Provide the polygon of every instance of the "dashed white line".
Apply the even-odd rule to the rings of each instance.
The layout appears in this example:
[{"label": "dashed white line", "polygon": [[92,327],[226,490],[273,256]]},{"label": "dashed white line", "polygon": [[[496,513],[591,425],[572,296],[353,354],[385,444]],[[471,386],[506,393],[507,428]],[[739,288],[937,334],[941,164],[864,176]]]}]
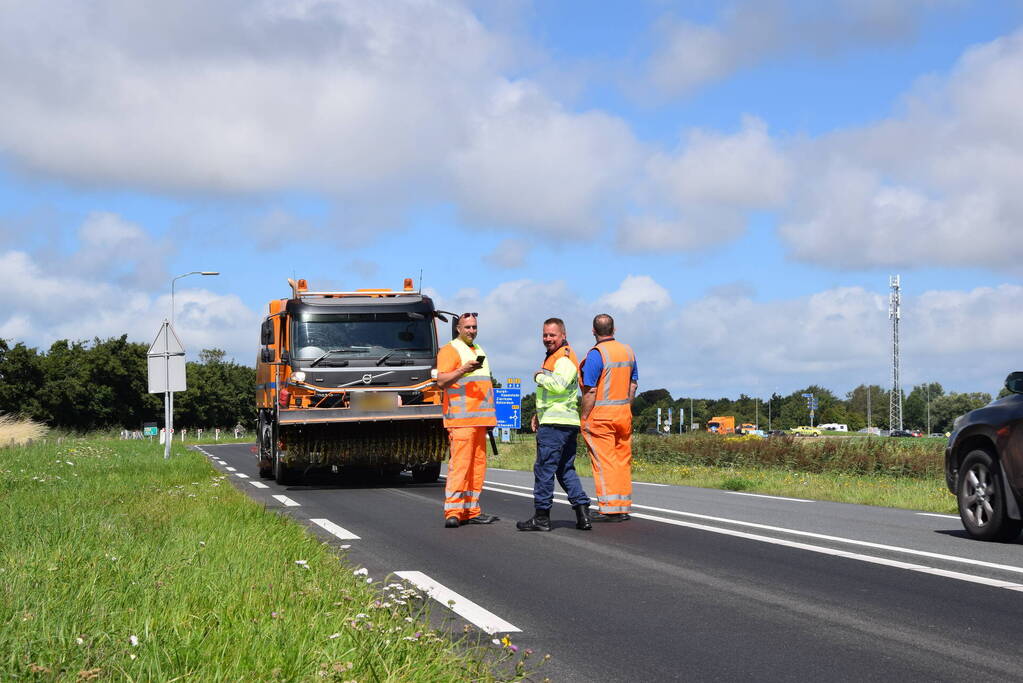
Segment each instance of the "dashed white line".
[{"label": "dashed white line", "polygon": [[488,634],[492,634],[504,632],[520,632],[519,628],[504,620],[419,571],[397,571],[395,575],[415,585],[431,597],[447,607]]},{"label": "dashed white line", "polygon": [[958,515],[952,515],[935,513],[919,512],[918,511],[917,515],[951,519],[960,519]]},{"label": "dashed white line", "polygon": [[265,489],[269,488],[268,485],[258,481],[250,481],[249,483],[256,488]]},{"label": "dashed white line", "polygon": [[236,468],[228,466],[224,468],[228,471],[233,472],[237,471],[236,470]]},{"label": "dashed white line", "polygon": [[287,507],[299,506],[301,505],[297,502],[284,495],[273,495],[272,497],[280,502]]},{"label": "dashed white line", "polygon": [[335,536],[340,539],[345,540],[360,539],[359,536],[336,524],[327,519],[319,518],[317,519],[310,519],[310,521],[316,524]]},{"label": "dashed white line", "polygon": [[235,472],[235,476],[236,476],[243,479],[248,479],[249,475],[243,473]]},{"label": "dashed white line", "polygon": [[736,495],[764,498],[775,500],[810,503],[816,502],[812,500],[794,498],[779,496],[733,491],[725,491],[725,493]]}]

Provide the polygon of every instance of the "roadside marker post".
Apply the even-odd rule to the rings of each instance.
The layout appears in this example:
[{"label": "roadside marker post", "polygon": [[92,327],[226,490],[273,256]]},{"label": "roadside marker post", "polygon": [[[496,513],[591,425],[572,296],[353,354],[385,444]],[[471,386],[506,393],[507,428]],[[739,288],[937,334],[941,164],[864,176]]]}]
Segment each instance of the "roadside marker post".
[{"label": "roadside marker post", "polygon": [[167,437],[163,439],[165,460],[170,458],[170,444],[173,433],[173,392],[186,390],[185,361],[185,350],[169,322],[165,319],[147,354],[148,386],[149,393],[164,393],[165,427]]}]

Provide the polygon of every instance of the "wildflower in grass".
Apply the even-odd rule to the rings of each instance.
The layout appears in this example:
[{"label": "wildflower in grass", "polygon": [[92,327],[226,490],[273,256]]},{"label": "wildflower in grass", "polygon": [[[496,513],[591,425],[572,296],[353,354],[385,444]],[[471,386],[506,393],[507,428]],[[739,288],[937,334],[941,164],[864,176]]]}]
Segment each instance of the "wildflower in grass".
[{"label": "wildflower in grass", "polygon": [[75,640],[76,644],[80,646],[85,644],[85,640],[81,637],[77,637]]},{"label": "wildflower in grass", "polygon": [[199,546],[201,547],[205,547],[206,545],[207,544],[203,541],[199,541]]},{"label": "wildflower in grass", "polygon": [[137,636],[132,634],[129,638],[129,642],[133,647],[137,647],[139,644],[139,640]]},{"label": "wildflower in grass", "polygon": [[309,568],[306,560],[295,560],[295,564],[303,568],[307,569]]},{"label": "wildflower in grass", "polygon": [[339,633],[334,633],[329,636],[328,635],[328,639],[334,639],[339,638],[341,634]]},{"label": "wildflower in grass", "polygon": [[358,576],[363,576],[368,575],[368,569],[363,567],[353,571],[353,575]]}]

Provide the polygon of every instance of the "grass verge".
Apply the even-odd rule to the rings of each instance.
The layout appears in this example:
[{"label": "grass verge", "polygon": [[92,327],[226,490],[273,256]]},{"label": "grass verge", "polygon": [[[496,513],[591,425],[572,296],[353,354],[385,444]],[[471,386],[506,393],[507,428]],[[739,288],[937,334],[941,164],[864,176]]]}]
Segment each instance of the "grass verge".
[{"label": "grass verge", "polygon": [[[688,435],[665,437],[637,435],[633,443],[633,476],[634,480],[870,505],[952,514],[956,514],[956,500],[945,488],[943,472],[943,440],[886,439],[877,437],[853,439],[729,439],[711,435]],[[489,459],[489,466],[510,469],[531,470],[535,457],[535,442],[531,435],[519,435],[517,443],[500,445],[500,455]],[[576,468],[583,477],[592,475],[585,449],[580,441]]]},{"label": "grass verge", "polygon": [[[373,581],[287,518],[268,513],[230,485],[202,457],[175,444],[174,458],[164,462],[161,449],[136,441],[69,439],[62,442],[0,449],[0,512],[5,529],[0,539],[0,680],[313,680],[438,681],[493,680],[494,665],[508,666],[512,648],[479,648],[448,640],[428,625],[424,599],[404,584]],[[510,665],[514,677],[525,670],[520,654]]]}]

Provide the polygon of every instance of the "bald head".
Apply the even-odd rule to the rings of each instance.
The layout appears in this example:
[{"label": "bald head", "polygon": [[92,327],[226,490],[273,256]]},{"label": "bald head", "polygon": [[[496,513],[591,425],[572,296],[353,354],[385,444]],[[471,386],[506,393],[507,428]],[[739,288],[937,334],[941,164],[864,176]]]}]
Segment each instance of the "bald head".
[{"label": "bald head", "polygon": [[615,331],[614,320],[609,314],[598,314],[593,320],[593,332],[596,337],[606,337],[613,336]]}]

